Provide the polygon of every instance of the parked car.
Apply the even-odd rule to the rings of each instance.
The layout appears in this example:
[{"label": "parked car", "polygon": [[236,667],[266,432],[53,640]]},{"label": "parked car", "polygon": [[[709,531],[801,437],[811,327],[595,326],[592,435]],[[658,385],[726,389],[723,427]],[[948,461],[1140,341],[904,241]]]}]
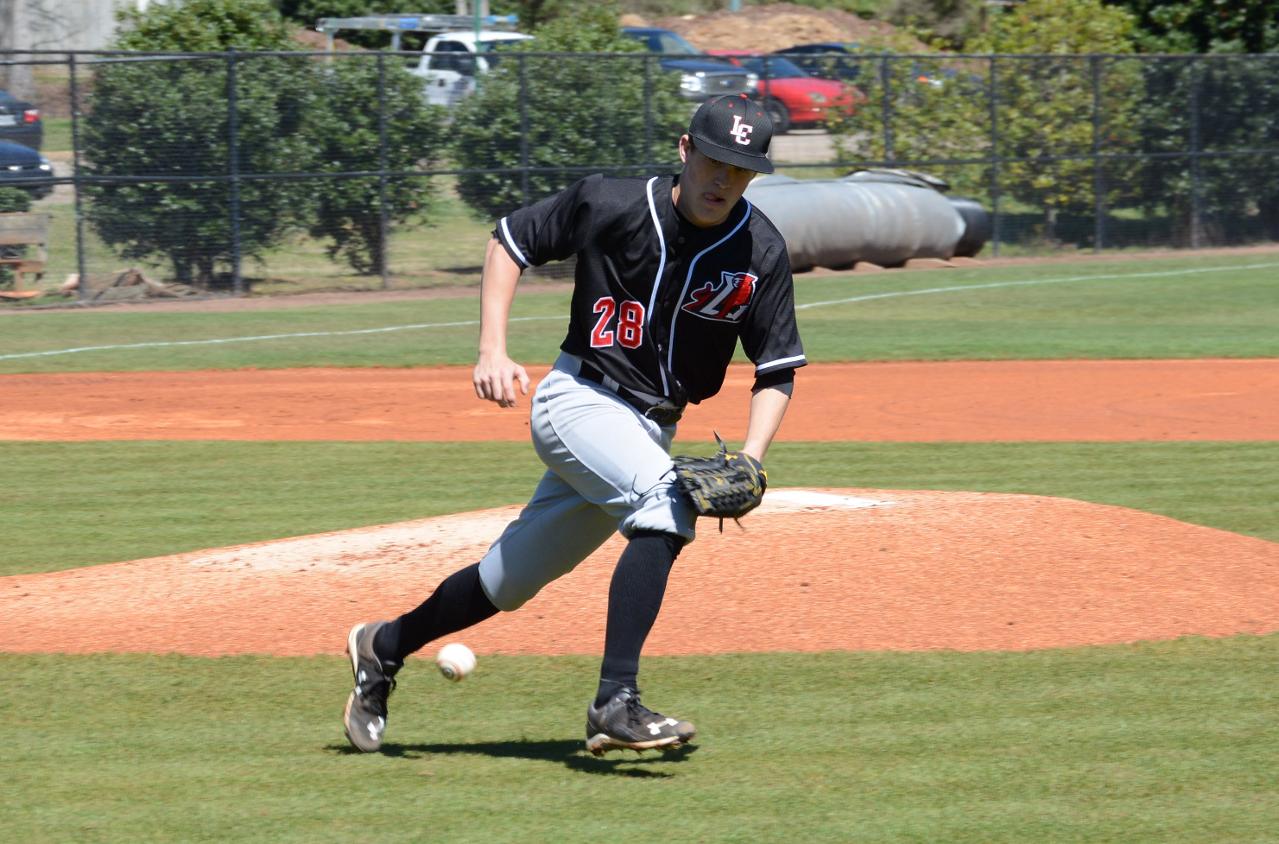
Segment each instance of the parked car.
[{"label": "parked car", "polygon": [[28,191],[34,199],[42,198],[52,192],[54,178],[52,165],[47,158],[28,146],[7,141],[0,141],[0,187],[13,187]]},{"label": "parked car", "polygon": [[716,96],[744,93],[753,97],[757,96],[756,85],[758,79],[749,72],[727,61],[711,58],[672,30],[648,27],[622,27],[622,34],[638,41],[651,52],[663,56],[658,60],[664,70],[681,73],[681,93],[684,98],[699,103]]},{"label": "parked car", "polygon": [[425,79],[427,100],[430,104],[451,106],[475,90],[477,74],[486,72],[496,66],[501,56],[493,52],[497,47],[529,40],[534,36],[510,31],[480,30],[478,41],[476,31],[441,32],[430,38],[423,47],[423,54],[412,73]]},{"label": "parked car", "polygon": [[[861,64],[867,55],[878,56],[890,51],[868,49],[857,43],[822,42],[795,45],[773,52],[789,59],[814,76],[851,82],[857,79],[861,71]],[[944,83],[943,77],[924,68],[916,61],[911,63],[911,75],[920,83],[940,88]]]},{"label": "parked car", "polygon": [[37,150],[41,147],[43,138],[43,125],[39,109],[31,103],[20,100],[5,91],[0,90],[0,140],[18,143]]},{"label": "parked car", "polygon": [[854,45],[832,42],[793,45],[781,50],[774,51],[773,55],[783,56],[814,77],[830,79],[837,79],[849,82],[855,81],[860,74],[861,59],[858,55],[861,51]]},{"label": "parked car", "polygon": [[795,127],[810,127],[824,123],[834,116],[851,116],[857,106],[866,101],[864,93],[850,84],[835,80],[816,78],[785,57],[771,55],[761,56],[743,51],[723,50],[710,50],[709,54],[721,56],[759,76],[757,87],[776,134],[784,133]]}]

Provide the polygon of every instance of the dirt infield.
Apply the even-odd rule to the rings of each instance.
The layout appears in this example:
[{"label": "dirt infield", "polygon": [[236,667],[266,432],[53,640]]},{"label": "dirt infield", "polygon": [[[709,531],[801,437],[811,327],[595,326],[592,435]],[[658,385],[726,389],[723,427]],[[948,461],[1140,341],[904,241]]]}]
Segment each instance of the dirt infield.
[{"label": "dirt infield", "polygon": [[[804,368],[779,438],[792,441],[970,441],[1279,440],[1279,359],[1257,360],[1055,361],[823,364]],[[0,375],[0,440],[274,440],[525,441],[528,436],[527,399],[517,411],[475,400],[468,367],[414,369],[329,369]],[[680,427],[680,440],[708,442],[715,428],[730,437],[745,430],[745,393],[754,378],[749,366],[733,366],[720,396],[692,409]],[[536,380],[545,368],[529,370]]]},{"label": "dirt infield", "polygon": [[[1023,649],[1279,630],[1279,544],[1120,508],[1036,496],[872,490],[780,490],[771,491],[764,507],[721,535],[708,524],[678,562],[648,653],[852,649]],[[40,575],[0,578],[0,615],[25,621],[0,628],[0,651],[159,651],[209,655],[236,653],[312,654],[340,652],[348,624],[409,609],[449,572],[475,559],[517,509],[510,508]],[[803,373],[782,439],[914,441],[1079,440],[1279,440],[1279,360],[852,364],[811,367]],[[309,440],[475,440],[527,438],[525,411],[502,411],[474,399],[466,369],[325,370],[0,376],[0,438],[14,440],[162,439]],[[482,653],[598,653],[608,577],[620,546],[616,538],[516,614],[498,616],[467,633],[466,641]],[[680,439],[705,440],[712,429],[740,433],[748,370],[734,368],[724,396],[691,411]]]},{"label": "dirt infield", "polygon": [[[748,518],[746,536],[730,524],[722,536],[708,525],[679,558],[662,613],[645,651],[652,654],[785,650],[1011,650],[1279,630],[1279,545],[1130,510],[1034,496],[865,490],[775,490],[765,506]],[[518,509],[513,507],[408,523],[0,581],[0,609],[24,623],[0,627],[0,651],[158,651],[208,655],[255,653],[298,655],[340,652],[349,623],[409,609],[445,576],[472,561]],[[554,583],[519,612],[486,621],[463,637],[478,653],[598,653],[603,640],[604,605],[611,568],[622,546],[616,537],[569,575]]]}]

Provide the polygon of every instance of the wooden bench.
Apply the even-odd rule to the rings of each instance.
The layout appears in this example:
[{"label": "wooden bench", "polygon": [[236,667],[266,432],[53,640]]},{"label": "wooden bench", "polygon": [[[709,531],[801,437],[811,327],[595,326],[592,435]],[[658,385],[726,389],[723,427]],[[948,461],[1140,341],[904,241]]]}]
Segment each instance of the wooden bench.
[{"label": "wooden bench", "polygon": [[[44,213],[13,212],[0,214],[0,266],[11,267],[14,279],[11,290],[0,290],[0,297],[16,299],[33,297],[39,295],[39,290],[23,290],[24,276],[33,275],[36,281],[42,276],[48,259],[48,244],[51,215]],[[34,250],[34,254],[27,254]]]}]

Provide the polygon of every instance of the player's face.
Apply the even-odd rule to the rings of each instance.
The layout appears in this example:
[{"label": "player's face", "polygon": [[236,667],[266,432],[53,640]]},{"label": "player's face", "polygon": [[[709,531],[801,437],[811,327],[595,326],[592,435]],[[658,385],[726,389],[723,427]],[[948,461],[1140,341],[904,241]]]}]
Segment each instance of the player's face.
[{"label": "player's face", "polygon": [[688,135],[681,138],[679,147],[683,168],[677,187],[676,206],[689,221],[700,227],[710,227],[723,223],[755,175],[753,171],[714,160],[698,151]]}]

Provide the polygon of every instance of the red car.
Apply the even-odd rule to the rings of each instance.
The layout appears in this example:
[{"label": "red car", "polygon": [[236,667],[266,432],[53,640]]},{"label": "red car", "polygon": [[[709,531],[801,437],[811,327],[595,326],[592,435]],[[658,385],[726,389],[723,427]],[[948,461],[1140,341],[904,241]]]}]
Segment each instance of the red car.
[{"label": "red car", "polygon": [[708,54],[724,58],[758,75],[757,88],[774,126],[775,133],[780,134],[797,127],[810,127],[822,124],[835,115],[846,116],[852,115],[857,107],[867,99],[864,93],[854,86],[834,80],[816,78],[788,59],[773,55],[763,56],[738,50],[706,50]]}]

